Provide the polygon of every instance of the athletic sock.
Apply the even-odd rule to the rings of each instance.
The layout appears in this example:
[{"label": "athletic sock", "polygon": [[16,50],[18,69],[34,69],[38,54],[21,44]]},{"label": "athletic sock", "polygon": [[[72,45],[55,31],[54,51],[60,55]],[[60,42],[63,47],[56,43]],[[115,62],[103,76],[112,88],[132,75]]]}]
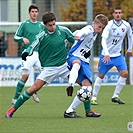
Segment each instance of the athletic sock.
[{"label": "athletic sock", "polygon": [[126,82],[126,79],[128,78],[124,78],[120,76],[117,83],[114,93],[112,97],[113,98],[118,97],[118,96],[120,93],[122,89]]},{"label": "athletic sock", "polygon": [[85,112],[88,113],[86,112],[90,112],[90,108],[91,104],[90,100],[86,102],[84,102],[84,103]]},{"label": "athletic sock", "polygon": [[76,81],[78,76],[78,72],[80,68],[80,65],[78,63],[74,63],[76,64],[73,64],[73,66],[70,72],[69,83],[70,86],[74,86],[74,85]]},{"label": "athletic sock", "polygon": [[92,94],[92,98],[95,97],[96,98],[100,89],[101,84],[102,80],[101,78],[97,77],[95,81],[93,90]]},{"label": "athletic sock", "polygon": [[17,110],[20,106],[32,96],[32,94],[30,94],[26,91],[28,90],[25,90],[22,95],[18,98],[17,102],[14,104],[14,108]]},{"label": "athletic sock", "polygon": [[20,95],[25,85],[25,82],[21,80],[20,79],[17,85],[15,94],[13,99],[18,99],[18,98]]},{"label": "athletic sock", "polygon": [[66,113],[69,113],[74,111],[82,102],[83,101],[80,101],[77,97],[76,95],[73,101],[69,107],[66,111]]}]

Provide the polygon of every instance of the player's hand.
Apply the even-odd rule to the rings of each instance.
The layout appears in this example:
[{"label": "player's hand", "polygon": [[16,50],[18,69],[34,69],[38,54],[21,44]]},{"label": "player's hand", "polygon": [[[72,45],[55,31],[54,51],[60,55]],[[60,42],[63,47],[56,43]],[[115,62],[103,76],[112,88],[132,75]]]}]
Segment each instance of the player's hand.
[{"label": "player's hand", "polygon": [[87,59],[91,54],[90,50],[84,54],[84,57]]},{"label": "player's hand", "polygon": [[126,55],[127,56],[132,56],[132,52],[128,52],[127,50]]},{"label": "player's hand", "polygon": [[105,55],[103,59],[102,57],[102,62],[107,63],[110,61],[110,56],[109,55]]},{"label": "player's hand", "polygon": [[73,88],[74,87],[70,86],[65,90],[67,91],[67,95],[70,96],[72,96],[73,92]]},{"label": "player's hand", "polygon": [[80,40],[80,37],[79,36],[75,36],[74,39],[76,40]]},{"label": "player's hand", "polygon": [[25,44],[29,44],[30,42],[27,38],[23,38],[24,45]]},{"label": "player's hand", "polygon": [[22,60],[26,61],[26,57],[30,54],[28,52],[24,52],[24,54],[23,52],[21,56]]}]

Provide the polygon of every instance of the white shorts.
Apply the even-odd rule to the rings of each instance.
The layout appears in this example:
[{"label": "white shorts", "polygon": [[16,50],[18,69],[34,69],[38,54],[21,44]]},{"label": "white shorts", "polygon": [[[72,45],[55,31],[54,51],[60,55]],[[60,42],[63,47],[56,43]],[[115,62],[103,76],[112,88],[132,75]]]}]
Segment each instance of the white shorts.
[{"label": "white shorts", "polygon": [[32,67],[36,70],[40,70],[41,68],[40,60],[39,59],[38,52],[35,52],[35,50],[31,56],[27,56],[26,61],[22,60],[22,65],[21,66],[22,70],[26,69],[30,71],[32,68]]},{"label": "white shorts", "polygon": [[47,82],[48,85],[51,81],[52,81],[58,77],[60,77],[64,79],[66,81],[68,81],[68,76],[70,72],[68,68],[66,67],[68,66],[67,62],[62,65],[57,67],[44,67],[41,72],[38,76],[37,79],[43,80],[43,81]]}]

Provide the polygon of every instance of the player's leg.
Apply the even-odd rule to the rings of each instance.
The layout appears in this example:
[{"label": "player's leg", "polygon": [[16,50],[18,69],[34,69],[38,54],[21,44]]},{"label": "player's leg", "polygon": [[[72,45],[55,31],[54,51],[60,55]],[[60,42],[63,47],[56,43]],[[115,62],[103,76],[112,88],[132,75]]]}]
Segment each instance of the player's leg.
[{"label": "player's leg", "polygon": [[119,95],[122,89],[126,83],[126,80],[128,75],[127,66],[123,56],[118,56],[120,57],[116,57],[114,61],[118,71],[119,71],[120,75],[119,79],[118,79],[114,93],[112,97],[112,102],[113,102],[120,104],[125,104],[125,102],[119,98]]},{"label": "player's leg", "polygon": [[77,98],[77,96],[75,96],[75,99],[74,97],[73,101],[66,111],[64,113],[64,118],[81,118],[81,116],[77,115],[75,111],[75,109],[83,102],[81,101]]},{"label": "player's leg", "polygon": [[78,76],[78,72],[80,68],[80,60],[74,60],[73,63],[72,69],[71,69],[69,77],[69,86],[74,86],[75,83]]},{"label": "player's leg", "polygon": [[122,89],[125,85],[125,83],[127,78],[124,78],[120,76],[117,82],[117,84],[113,95],[111,101],[115,103],[121,104],[125,104],[125,102],[124,101],[120,99],[119,95]]},{"label": "player's leg", "polygon": [[15,103],[19,97],[22,91],[29,76],[29,72],[30,74],[29,70],[25,69],[23,69],[22,72],[22,78],[18,81],[16,89],[14,96],[12,100],[12,104],[16,104]]},{"label": "player's leg", "polygon": [[68,61],[68,63],[69,67],[70,65],[71,72],[70,70],[69,81],[69,87],[65,90],[67,90],[67,94],[68,96],[72,96],[73,90],[73,88],[78,76],[78,74],[80,67],[81,62],[79,58],[77,57],[72,57],[66,61]]},{"label": "player's leg", "polygon": [[[64,117],[67,118],[81,118],[81,116],[77,115],[75,111],[74,110],[82,103],[77,97],[76,95],[72,103],[69,107],[64,113]],[[69,65],[66,63],[58,70],[59,77],[63,78],[64,80],[68,82],[69,81],[69,77],[68,79],[70,72],[70,71],[67,66]]]},{"label": "player's leg", "polygon": [[22,60],[22,66],[21,64],[22,70],[22,77],[19,81],[16,88],[16,91],[12,100],[12,104],[16,104],[15,103],[20,95],[25,85],[25,84],[27,81],[28,80],[31,68],[32,68],[36,61],[36,53],[32,53],[34,54],[32,56],[28,56],[26,61]]},{"label": "player's leg", "polygon": [[41,89],[41,88],[46,82],[42,80],[38,79],[37,79],[33,85],[25,91],[23,93],[18,99],[14,105],[12,105],[14,106],[10,108],[6,113],[5,117],[7,118],[11,118],[14,113],[18,108],[24,104],[24,102],[26,102],[32,95],[33,94],[39,90]]},{"label": "player's leg", "polygon": [[102,81],[105,75],[113,66],[111,61],[108,63],[104,63],[102,60],[104,56],[102,55],[101,55],[99,60],[98,69],[98,75],[94,83],[94,85],[92,95],[91,104],[94,105],[98,105],[97,101],[97,97],[101,86]]},{"label": "player's leg", "polygon": [[[11,118],[15,111],[22,105],[23,105],[24,102],[28,100],[31,96],[33,94],[39,90],[40,90],[43,85],[47,85],[48,84],[56,78],[59,73],[57,72],[61,69],[62,71],[61,67],[64,66],[66,67],[64,68],[67,68],[67,64],[63,65],[62,65],[59,70],[59,67],[52,67],[44,68],[38,76],[34,84],[29,88],[25,91],[24,92],[19,98],[13,107],[10,108],[7,112],[5,117],[7,118]],[[67,74],[69,72],[68,68],[67,70]]]},{"label": "player's leg", "polygon": [[[87,102],[83,102],[84,103],[84,108],[85,108],[85,115],[86,115],[86,117],[100,117],[101,116],[101,114],[97,113],[95,111],[91,109],[91,100],[88,101]],[[88,75],[90,75],[88,72],[87,77],[88,79],[85,79],[82,81],[82,84],[83,86],[87,86],[89,88],[89,90],[92,90],[91,84],[93,83],[91,82],[90,76],[88,76]],[[80,78],[80,77],[79,77]],[[89,79],[89,80],[88,79]]]},{"label": "player's leg", "polygon": [[[80,83],[82,83],[83,86],[87,86],[87,87],[91,88],[90,90],[92,90],[91,84],[90,82],[91,80],[91,71],[90,67],[88,63],[87,64],[83,62],[82,65],[81,70],[80,68],[78,79]],[[75,109],[82,103],[77,97],[76,95],[73,101],[67,110],[65,111],[64,116],[66,118],[82,118],[76,114]],[[86,115],[86,117],[98,117],[101,115],[97,113],[96,113],[90,109],[91,103],[90,105],[90,101],[89,101],[85,103],[84,104]],[[91,116],[90,114],[91,112]]]},{"label": "player's leg", "polygon": [[90,100],[86,102],[84,102],[84,106],[86,113],[86,117],[100,117],[101,115],[101,114],[96,112],[93,110],[91,110],[91,100]]},{"label": "player's leg", "polygon": [[[87,62],[82,62],[82,66],[79,72],[78,80],[81,82],[82,86],[88,86],[86,87],[90,89],[88,90],[92,90],[92,73],[91,69],[90,64],[86,63]],[[86,117],[100,117],[101,115],[101,114],[94,112],[96,111],[91,110],[91,104],[90,100],[86,102],[84,102],[85,113]]]},{"label": "player's leg", "polygon": [[6,116],[7,118],[11,118],[14,112],[26,101],[31,97],[31,95],[38,91],[43,85],[47,85],[48,84],[55,79],[58,73],[58,71],[56,71],[60,68],[56,67],[58,68],[54,67],[51,67],[43,69],[39,75],[38,76],[35,82],[32,86],[33,87],[31,87],[25,91],[24,92],[18,99],[14,106],[7,111]]},{"label": "player's leg", "polygon": [[91,104],[93,105],[97,105],[98,104],[97,101],[97,96],[99,92],[101,86],[102,80],[104,77],[103,73],[102,75],[100,74],[98,74],[98,76],[95,81],[94,84],[93,92],[92,93]]},{"label": "player's leg", "polygon": [[[31,56],[34,58],[35,62],[33,66],[34,69],[40,73],[41,73],[41,64],[39,59],[38,52],[33,52],[35,53]],[[38,103],[40,102],[37,92],[32,95],[34,101]]]}]

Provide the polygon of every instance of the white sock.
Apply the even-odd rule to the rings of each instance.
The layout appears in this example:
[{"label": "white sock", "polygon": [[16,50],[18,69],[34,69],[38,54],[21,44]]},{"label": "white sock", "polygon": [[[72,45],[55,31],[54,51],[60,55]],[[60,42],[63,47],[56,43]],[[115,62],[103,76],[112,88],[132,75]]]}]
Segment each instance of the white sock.
[{"label": "white sock", "polygon": [[70,72],[69,81],[69,85],[74,86],[74,85],[76,81],[78,76],[78,72],[80,68],[80,65],[78,63],[74,63],[76,64],[73,64],[73,66]]},{"label": "white sock", "polygon": [[66,113],[69,113],[74,111],[82,102],[83,101],[80,101],[77,97],[76,95],[73,101],[69,107],[66,111]]},{"label": "white sock", "polygon": [[96,99],[99,91],[100,89],[101,84],[102,80],[101,78],[97,77],[95,81],[93,90],[92,95],[92,99],[95,98]]},{"label": "white sock", "polygon": [[126,83],[126,79],[128,78],[124,78],[120,76],[117,83],[114,93],[112,97],[113,98],[118,97],[118,96],[120,93],[123,87]]}]

